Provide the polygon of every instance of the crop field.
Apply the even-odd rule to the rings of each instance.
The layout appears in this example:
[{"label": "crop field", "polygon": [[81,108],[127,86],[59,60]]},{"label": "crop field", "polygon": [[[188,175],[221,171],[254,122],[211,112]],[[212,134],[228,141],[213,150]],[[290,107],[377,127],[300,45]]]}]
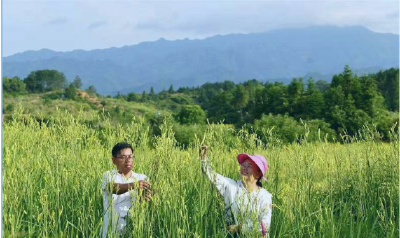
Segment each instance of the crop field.
[{"label": "crop field", "polygon": [[132,225],[128,231],[134,237],[229,237],[225,230],[223,199],[218,194],[209,181],[201,172],[200,162],[197,157],[198,148],[202,140],[211,147],[209,154],[212,166],[217,173],[239,180],[239,167],[235,156],[240,153],[263,154],[270,165],[263,185],[273,196],[273,207],[270,237],[399,237],[399,138],[397,133],[393,133],[390,141],[382,142],[374,130],[365,128],[355,137],[347,137],[340,143],[327,143],[322,139],[317,143],[307,143],[307,136],[297,143],[282,145],[271,136],[269,143],[265,144],[258,140],[256,135],[243,131],[236,133],[226,125],[209,125],[205,134],[196,137],[190,147],[182,148],[177,144],[170,126],[164,123],[161,128],[162,136],[151,138],[148,125],[140,118],[133,118],[131,124],[115,126],[105,117],[99,115],[96,123],[87,123],[85,114],[73,115],[60,111],[52,119],[43,124],[17,110],[12,119],[3,124],[3,237],[99,237],[103,215],[101,181],[103,172],[112,169],[111,149],[116,142],[125,141],[132,143],[135,148],[134,171],[149,176],[154,191],[153,200],[149,203],[137,203],[131,210]]}]

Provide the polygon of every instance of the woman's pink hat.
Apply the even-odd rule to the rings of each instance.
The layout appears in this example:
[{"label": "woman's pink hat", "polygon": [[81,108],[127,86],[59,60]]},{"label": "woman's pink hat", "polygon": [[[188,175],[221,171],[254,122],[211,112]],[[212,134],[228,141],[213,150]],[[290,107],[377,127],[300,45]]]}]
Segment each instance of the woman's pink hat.
[{"label": "woman's pink hat", "polygon": [[262,173],[263,177],[261,177],[265,180],[267,179],[264,177],[265,173],[268,169],[268,164],[264,156],[260,155],[259,155],[240,154],[239,154],[237,158],[239,163],[240,164],[241,164],[248,158],[254,161],[255,163],[259,168]]}]

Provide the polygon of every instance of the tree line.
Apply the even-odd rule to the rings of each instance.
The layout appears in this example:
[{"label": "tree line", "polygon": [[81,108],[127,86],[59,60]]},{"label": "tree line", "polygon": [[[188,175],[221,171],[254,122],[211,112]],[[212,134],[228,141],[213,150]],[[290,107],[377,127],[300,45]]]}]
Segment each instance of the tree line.
[{"label": "tree line", "polygon": [[[63,90],[62,96],[69,99],[74,99],[76,95],[76,90],[82,88],[82,81],[80,77],[76,76],[72,82],[68,84],[65,74],[56,70],[47,70],[42,70],[32,71],[26,78],[22,79],[18,77],[3,77],[3,81],[2,84],[3,88],[3,92],[10,94],[33,93],[43,93],[52,91]],[[95,87],[91,85],[86,90],[91,93],[97,93]]]},{"label": "tree line", "polygon": [[[225,120],[226,123],[241,126],[245,124],[250,124],[270,126],[278,126],[280,122],[291,118],[298,122],[306,120],[320,128],[332,129],[338,133],[355,134],[365,125],[376,125],[377,129],[386,135],[394,123],[398,122],[399,100],[399,69],[390,69],[373,74],[359,76],[353,73],[349,66],[345,66],[343,72],[333,77],[331,83],[322,80],[316,81],[309,77],[306,82],[301,78],[295,78],[287,85],[280,83],[263,83],[256,80],[252,80],[239,84],[228,81],[220,83],[208,84],[189,90],[195,94],[199,104],[207,113],[208,120],[215,121]],[[186,88],[177,91],[186,92]]]},{"label": "tree line", "polygon": [[[399,95],[399,69],[392,68],[377,73],[359,76],[353,73],[349,66],[345,66],[343,72],[333,76],[331,83],[321,80],[295,78],[288,84],[277,82],[261,82],[254,79],[241,83],[236,83],[229,81],[209,83],[196,87],[181,87],[175,91],[172,85],[166,90],[156,93],[152,87],[148,93],[144,91],[140,94],[132,92],[125,95],[118,93],[115,98],[132,102],[154,102],[158,104],[169,100],[180,105],[179,109],[175,107],[168,108],[174,112],[173,120],[182,125],[205,124],[207,120],[213,123],[221,122],[233,125],[237,128],[247,127],[266,138],[268,133],[267,128],[274,128],[272,132],[283,141],[291,142],[303,134],[305,126],[321,133],[337,136],[344,134],[355,135],[364,127],[370,125],[377,129],[387,139],[392,126],[397,122],[396,131],[398,127]],[[3,90],[7,93],[25,92],[32,93],[41,93],[56,90],[62,90],[64,98],[73,100],[76,96],[76,90],[82,88],[82,82],[78,75],[69,85],[62,73],[55,70],[40,70],[30,73],[23,81],[16,77],[12,78],[3,77]],[[157,116],[149,120],[157,128],[157,120],[160,124],[163,119]],[[92,93],[96,93],[95,88],[91,86],[86,90]]]},{"label": "tree line", "polygon": [[189,105],[182,108],[175,118],[182,124],[204,123],[206,117],[210,122],[222,122],[235,125],[237,129],[246,126],[250,126],[260,134],[265,134],[264,128],[275,128],[275,134],[285,141],[292,141],[302,133],[305,125],[323,133],[335,134],[337,136],[345,134],[350,135],[356,135],[364,126],[370,126],[382,133],[384,139],[388,139],[391,128],[396,122],[398,129],[399,114],[399,69],[392,68],[377,73],[359,76],[353,73],[349,66],[345,66],[343,72],[333,76],[331,83],[321,80],[294,78],[288,85],[278,82],[263,82],[252,80],[237,84],[231,81],[208,83],[198,87],[182,87],[174,91],[172,85],[168,91],[164,90],[158,94],[150,93],[145,100],[161,100],[171,93],[179,93],[191,96],[200,107]]}]

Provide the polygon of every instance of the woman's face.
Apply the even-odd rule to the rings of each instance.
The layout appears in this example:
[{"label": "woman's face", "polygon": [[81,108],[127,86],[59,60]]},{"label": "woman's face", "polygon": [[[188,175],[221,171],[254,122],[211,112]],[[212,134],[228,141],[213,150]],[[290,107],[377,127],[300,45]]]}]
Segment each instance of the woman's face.
[{"label": "woman's face", "polygon": [[253,160],[252,160],[248,158],[240,165],[240,174],[245,177],[249,179],[252,175],[254,179],[258,180],[258,178],[260,178],[262,174],[260,170]]}]

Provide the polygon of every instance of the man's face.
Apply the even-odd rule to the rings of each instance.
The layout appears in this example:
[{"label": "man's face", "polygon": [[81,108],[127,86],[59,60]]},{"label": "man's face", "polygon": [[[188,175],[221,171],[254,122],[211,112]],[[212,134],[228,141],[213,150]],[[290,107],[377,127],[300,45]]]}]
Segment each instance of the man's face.
[{"label": "man's face", "polygon": [[117,156],[112,158],[113,164],[116,165],[117,168],[119,173],[127,174],[128,173],[132,170],[133,167],[134,157],[132,150],[129,148],[124,148],[126,149],[122,149]]}]

